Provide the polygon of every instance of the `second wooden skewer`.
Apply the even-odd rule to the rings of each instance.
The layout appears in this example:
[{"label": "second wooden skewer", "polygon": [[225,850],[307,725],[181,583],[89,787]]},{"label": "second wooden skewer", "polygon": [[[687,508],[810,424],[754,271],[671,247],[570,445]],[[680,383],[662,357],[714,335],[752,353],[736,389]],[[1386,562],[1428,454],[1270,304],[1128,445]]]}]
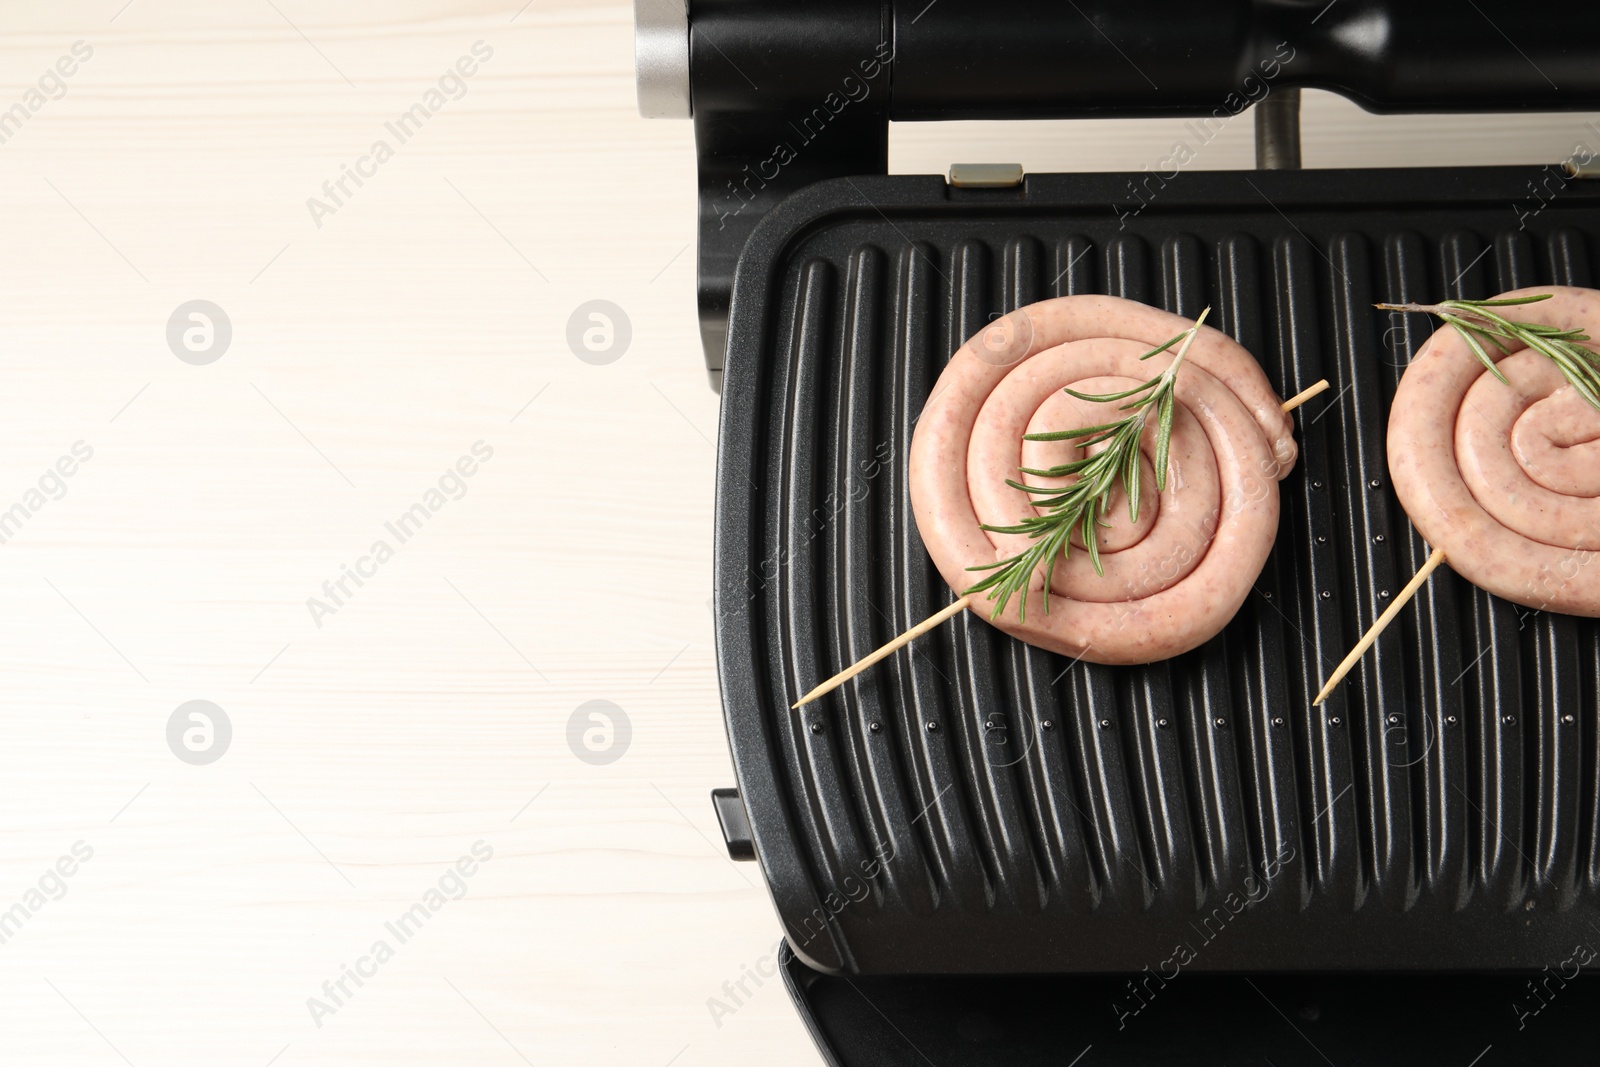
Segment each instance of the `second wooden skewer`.
[{"label": "second wooden skewer", "polygon": [[1426,561],[1391,604],[1377,619],[1334,671],[1313,701],[1313,707],[1321,705],[1426,581],[1435,569],[1446,560],[1444,550],[1436,547]]}]

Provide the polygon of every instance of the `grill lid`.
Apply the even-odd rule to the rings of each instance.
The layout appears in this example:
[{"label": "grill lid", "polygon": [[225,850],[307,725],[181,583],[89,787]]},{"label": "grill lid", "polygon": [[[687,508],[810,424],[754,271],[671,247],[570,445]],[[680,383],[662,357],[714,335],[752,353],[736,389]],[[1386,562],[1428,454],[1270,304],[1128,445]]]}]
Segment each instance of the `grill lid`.
[{"label": "grill lid", "polygon": [[1570,5],[1474,0],[1469,13],[1455,0],[1219,0],[1202,5],[1174,0],[1076,0],[1064,9],[1059,0],[938,0],[937,12],[928,0],[693,0],[634,0],[639,106],[646,117],[693,117],[698,165],[698,300],[703,346],[712,383],[719,381],[728,337],[729,299],[739,253],[759,221],[790,194],[825,178],[887,173],[890,121],[1167,116],[1192,118],[1200,145],[1246,108],[1256,114],[1258,166],[1298,167],[1297,97],[1303,85],[1340,93],[1368,110],[1395,113],[1553,111],[1600,107],[1600,64]]}]

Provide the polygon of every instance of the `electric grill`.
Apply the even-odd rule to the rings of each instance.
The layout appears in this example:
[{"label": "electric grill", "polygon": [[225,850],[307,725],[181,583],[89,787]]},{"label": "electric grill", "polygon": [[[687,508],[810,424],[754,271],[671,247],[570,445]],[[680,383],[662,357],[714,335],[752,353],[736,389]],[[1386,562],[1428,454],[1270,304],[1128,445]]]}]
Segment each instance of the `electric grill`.
[{"label": "electric grill", "polygon": [[[807,0],[637,0],[640,110],[693,118],[699,159],[699,307],[708,368],[722,392],[715,549],[718,663],[738,786],[712,796],[733,858],[759,860],[788,942],[782,968],[792,996],[830,1064],[1381,1063],[1564,1062],[1588,1047],[1600,937],[1600,622],[1527,610],[1489,596],[1442,569],[1323,708],[1309,704],[1324,677],[1428,555],[1389,488],[1384,446],[1389,398],[1432,321],[1373,310],[1372,303],[1482,296],[1533,284],[1593,285],[1600,185],[1582,180],[1600,133],[1576,119],[1569,165],[1299,171],[1298,87],[1329,87],[1376,111],[1439,112],[1600,108],[1593,17],[1514,3],[1248,0],[1207,5],[1015,0]],[[928,388],[959,344],[1001,314],[1053,295],[1105,292],[1211,320],[1258,356],[1281,396],[1326,376],[1334,388],[1296,415],[1302,458],[1283,484],[1280,536],[1250,600],[1220,636],[1184,657],[1133,669],[1074,662],[1020,643],[966,614],[815,704],[790,712],[794,697],[953,600],[925,553],[911,516],[904,460]],[[1178,153],[1136,174],[1026,174],[1004,166],[953,167],[949,177],[886,174],[888,120],[1159,115],[1192,117],[1195,138],[1248,107],[1255,112],[1258,171],[1186,172]]]}]

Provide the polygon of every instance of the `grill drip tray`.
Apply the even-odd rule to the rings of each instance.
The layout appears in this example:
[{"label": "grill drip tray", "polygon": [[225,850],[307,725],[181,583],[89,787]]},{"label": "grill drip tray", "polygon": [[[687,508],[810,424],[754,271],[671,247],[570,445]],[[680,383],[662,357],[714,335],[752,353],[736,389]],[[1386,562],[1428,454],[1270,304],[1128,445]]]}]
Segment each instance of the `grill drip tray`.
[{"label": "grill drip tray", "polygon": [[[752,837],[790,943],[813,969],[850,974],[1051,974],[1157,969],[1181,940],[1205,945],[1183,971],[1263,972],[1526,969],[1558,966],[1580,944],[1600,945],[1597,750],[1600,740],[1600,623],[1518,609],[1441,570],[1323,710],[1308,705],[1321,680],[1427,556],[1388,487],[1383,431],[1395,382],[1433,323],[1374,311],[1372,302],[1489,294],[1531,284],[1592,285],[1600,189],[1576,181],[1535,215],[1519,214],[1527,169],[1189,173],[1137,207],[1129,175],[1034,175],[1016,190],[961,190],[924,176],[840,179],[806,188],[772,211],[746,247],[735,280],[720,441],[716,551],[719,664],[727,726]],[[1282,396],[1325,376],[1334,388],[1299,413],[1301,463],[1283,484],[1279,541],[1244,608],[1219,638],[1179,659],[1135,669],[1071,663],[964,617],[799,714],[787,710],[794,696],[950,601],[911,523],[904,468],[914,421],[949,352],[991,318],[1036,299],[1104,291],[1210,320],[1258,355]],[[1262,999],[1234,978],[1216,978],[1217,1001]],[[1060,989],[1053,1011],[1077,994],[1066,978],[1030,981],[1027,990]]]}]

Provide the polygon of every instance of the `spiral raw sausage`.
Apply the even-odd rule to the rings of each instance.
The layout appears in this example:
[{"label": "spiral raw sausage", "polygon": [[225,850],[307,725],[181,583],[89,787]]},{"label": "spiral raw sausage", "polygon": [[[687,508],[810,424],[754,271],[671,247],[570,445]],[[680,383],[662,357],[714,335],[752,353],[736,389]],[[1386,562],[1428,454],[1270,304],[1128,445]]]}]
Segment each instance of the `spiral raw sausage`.
[{"label": "spiral raw sausage", "polygon": [[[1485,345],[1509,385],[1491,376],[1453,327],[1443,326],[1426,341],[1404,373],[1392,406],[1387,439],[1390,469],[1397,495],[1414,525],[1428,543],[1443,551],[1450,566],[1470,582],[1500,597],[1526,606],[1588,616],[1600,616],[1600,518],[1600,415],[1570,385],[1549,358],[1512,344],[1509,356]],[[1600,326],[1600,292],[1559,286],[1512,291],[1501,298],[1553,292],[1551,300],[1499,310],[1514,320],[1566,328]]]},{"label": "spiral raw sausage", "polygon": [[[1290,421],[1254,358],[1226,335],[1202,327],[1178,375],[1167,488],[1157,496],[1153,479],[1154,418],[1143,439],[1145,491],[1137,524],[1118,489],[1099,545],[1105,575],[1097,574],[1081,545],[1055,566],[1046,613],[1042,571],[1034,574],[1025,621],[1019,620],[1020,594],[994,624],[1029,643],[1093,662],[1117,664],[1154,662],[1193,649],[1220,631],[1238,610],[1269,554],[1279,523],[1277,483],[1293,466],[1297,455]],[[1140,356],[1193,324],[1175,315],[1119,298],[1083,295],[1045,301],[1013,312],[965,342],[939,378],[917,424],[909,461],[912,503],[921,537],[945,581],[959,593],[983,577],[969,568],[1012,557],[1031,544],[1025,536],[985,532],[979,525],[1012,525],[1033,506],[1030,496],[1005,484],[1021,467],[1048,468],[1083,454],[1074,443],[1022,442],[1023,434],[1107,423],[1124,416],[1116,403],[1092,404],[1064,394],[1064,387],[1099,395],[1128,389],[1170,366],[1173,350],[1140,362]],[[994,606],[985,600],[974,607],[987,619]]]}]

